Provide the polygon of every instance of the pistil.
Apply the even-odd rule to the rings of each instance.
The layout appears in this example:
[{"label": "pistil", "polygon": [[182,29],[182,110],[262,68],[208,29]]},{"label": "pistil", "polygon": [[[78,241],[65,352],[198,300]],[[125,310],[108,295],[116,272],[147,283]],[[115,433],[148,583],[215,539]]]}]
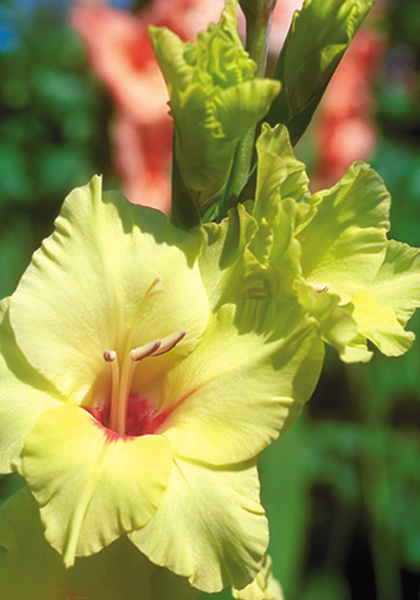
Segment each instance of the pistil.
[{"label": "pistil", "polygon": [[125,360],[122,366],[121,373],[117,353],[113,350],[106,349],[103,353],[103,359],[111,365],[111,377],[112,381],[109,426],[113,430],[122,435],[125,435],[126,431],[127,409],[132,381],[138,362],[148,357],[156,357],[168,352],[174,348],[186,335],[186,330],[181,330],[162,339],[157,339],[142,346],[131,350]]}]

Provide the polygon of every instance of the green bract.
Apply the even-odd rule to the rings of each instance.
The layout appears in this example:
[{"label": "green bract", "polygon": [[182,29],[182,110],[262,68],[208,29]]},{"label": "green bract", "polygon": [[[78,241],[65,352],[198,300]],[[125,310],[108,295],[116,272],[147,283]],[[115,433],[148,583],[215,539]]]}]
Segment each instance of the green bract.
[{"label": "green bract", "polygon": [[73,191],[65,202],[52,234],[34,255],[14,294],[2,303],[0,334],[0,452],[2,473],[18,470],[38,503],[47,541],[60,553],[67,568],[79,557],[94,554],[125,536],[153,562],[187,578],[197,588],[211,592],[231,584],[242,590],[259,572],[268,541],[267,521],[260,503],[256,455],[292,423],[316,385],[324,352],[316,320],[305,312],[292,294],[271,299],[262,270],[249,248],[258,227],[242,207],[220,225],[207,225],[190,234],[177,229],[159,212],[131,205],[118,193],[106,193],[102,199],[100,179],[95,177],[88,186]]},{"label": "green bract", "polygon": [[388,240],[390,197],[380,177],[366,164],[356,162],[333,188],[310,194],[304,166],[293,155],[286,128],[279,126],[272,130],[266,125],[257,144],[259,159],[256,198],[252,212],[259,225],[259,230],[252,243],[252,250],[260,262],[273,269],[273,278],[281,288],[287,282],[298,298],[301,305],[319,321],[325,339],[339,350],[343,360],[349,362],[369,360],[372,354],[367,345],[367,340],[371,341],[386,355],[397,356],[408,350],[414,338],[414,333],[405,331],[404,327],[416,308],[420,305],[420,250],[392,240]]},{"label": "green bract", "polygon": [[254,78],[256,66],[243,48],[237,29],[237,0],[228,0],[218,25],[211,24],[207,31],[199,34],[195,44],[182,42],[177,35],[166,29],[151,28],[150,33],[155,53],[169,89],[171,114],[174,120],[175,136],[175,153],[182,178],[201,216],[211,209],[227,180],[238,140],[265,115],[280,88],[279,82]]},{"label": "green bract", "polygon": [[280,123],[287,125],[294,146],[306,129],[316,109],[335,70],[358,29],[376,0],[305,0],[301,9],[295,12],[292,24],[281,52],[275,70],[274,77],[282,82],[281,92],[275,100],[266,121],[273,125]]}]

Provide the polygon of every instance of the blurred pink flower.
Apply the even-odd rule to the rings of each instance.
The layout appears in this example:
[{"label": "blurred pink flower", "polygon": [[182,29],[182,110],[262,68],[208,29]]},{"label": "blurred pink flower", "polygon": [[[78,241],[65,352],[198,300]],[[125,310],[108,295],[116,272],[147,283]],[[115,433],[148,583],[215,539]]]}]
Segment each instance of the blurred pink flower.
[{"label": "blurred pink flower", "polygon": [[271,55],[273,54],[276,61],[280,52],[291,24],[295,11],[300,9],[302,7],[304,0],[278,0],[274,10],[271,29],[269,50]]},{"label": "blurred pink flower", "polygon": [[137,17],[113,8],[98,0],[85,1],[76,4],[70,12],[70,22],[82,37],[87,47],[92,68],[98,77],[108,89],[115,103],[116,112],[112,128],[112,136],[114,141],[115,163],[123,181],[124,192],[131,202],[154,207],[168,213],[170,208],[170,179],[172,128],[167,106],[168,94],[150,44],[147,29],[150,24],[169,27],[185,40],[193,40],[197,32],[206,28],[209,22],[219,20],[224,0],[155,0]]}]

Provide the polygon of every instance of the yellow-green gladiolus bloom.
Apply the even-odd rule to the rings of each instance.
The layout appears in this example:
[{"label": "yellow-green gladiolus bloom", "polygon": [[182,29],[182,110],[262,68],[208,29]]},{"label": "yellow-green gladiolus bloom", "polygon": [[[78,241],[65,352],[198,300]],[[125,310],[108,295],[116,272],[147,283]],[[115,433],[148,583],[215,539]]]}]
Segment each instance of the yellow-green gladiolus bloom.
[{"label": "yellow-green gladiolus bloom", "polygon": [[189,579],[193,586],[211,593],[231,584],[240,590],[258,576],[269,539],[266,519],[260,503],[256,455],[291,424],[310,395],[319,376],[323,350],[316,320],[308,316],[293,298],[233,300],[228,287],[240,292],[243,284],[235,255],[243,253],[243,236],[231,236],[226,223],[189,233],[177,229],[159,212],[130,204],[119,193],[102,194],[99,177],[71,193],[65,202],[52,234],[34,255],[14,294],[2,303],[0,334],[0,468],[3,474],[15,469],[22,475],[37,502],[48,542],[62,555],[65,566],[70,567],[78,556],[94,555],[123,535],[153,562]]}]

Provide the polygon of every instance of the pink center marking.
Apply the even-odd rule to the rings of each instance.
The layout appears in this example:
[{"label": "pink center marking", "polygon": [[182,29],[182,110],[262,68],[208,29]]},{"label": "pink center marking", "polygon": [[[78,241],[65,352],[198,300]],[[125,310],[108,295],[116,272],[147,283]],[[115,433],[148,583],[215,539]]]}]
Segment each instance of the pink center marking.
[{"label": "pink center marking", "polygon": [[155,434],[159,433],[166,420],[171,414],[176,407],[171,407],[161,412],[149,403],[147,399],[136,394],[130,394],[127,407],[126,430],[126,434],[120,434],[109,427],[109,406],[105,404],[92,407],[84,407],[95,419],[96,424],[103,430],[109,441],[114,441],[118,439],[132,439],[139,436]]}]

